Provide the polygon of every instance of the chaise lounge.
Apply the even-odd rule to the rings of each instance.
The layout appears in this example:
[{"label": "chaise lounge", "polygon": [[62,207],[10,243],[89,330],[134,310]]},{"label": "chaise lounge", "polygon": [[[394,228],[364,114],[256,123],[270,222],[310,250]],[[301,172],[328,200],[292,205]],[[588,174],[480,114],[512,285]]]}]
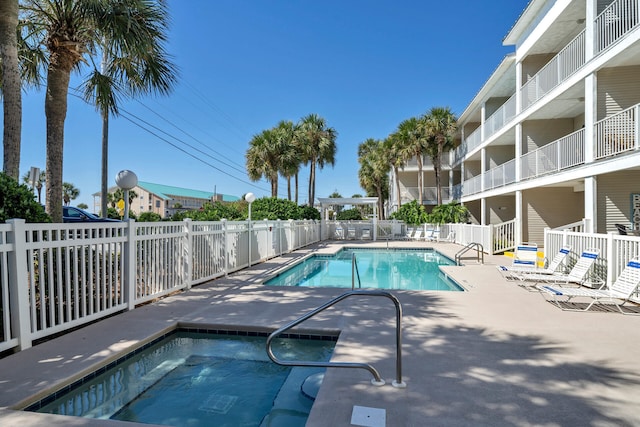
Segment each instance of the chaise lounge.
[{"label": "chaise lounge", "polygon": [[[630,260],[625,268],[610,288],[606,289],[570,288],[560,286],[544,285],[539,285],[535,287],[544,295],[551,295],[553,298],[552,302],[563,310],[570,311],[588,311],[595,305],[608,305],[612,304],[623,314],[627,314],[638,315],[640,312],[632,312],[623,310],[622,306],[629,301],[633,294],[637,292],[640,284],[640,259],[636,257]],[[591,302],[584,308],[577,308],[567,307],[566,303],[577,297],[591,298]],[[558,297],[565,297],[561,302]]]}]

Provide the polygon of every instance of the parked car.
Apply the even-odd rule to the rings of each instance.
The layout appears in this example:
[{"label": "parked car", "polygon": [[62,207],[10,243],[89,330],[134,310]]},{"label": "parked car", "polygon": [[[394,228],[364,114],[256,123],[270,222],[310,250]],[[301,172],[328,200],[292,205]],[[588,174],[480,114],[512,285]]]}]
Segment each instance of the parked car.
[{"label": "parked car", "polygon": [[103,218],[91,213],[85,211],[76,207],[68,206],[63,206],[63,222],[67,223],[88,222],[119,222],[119,220],[108,218]]}]

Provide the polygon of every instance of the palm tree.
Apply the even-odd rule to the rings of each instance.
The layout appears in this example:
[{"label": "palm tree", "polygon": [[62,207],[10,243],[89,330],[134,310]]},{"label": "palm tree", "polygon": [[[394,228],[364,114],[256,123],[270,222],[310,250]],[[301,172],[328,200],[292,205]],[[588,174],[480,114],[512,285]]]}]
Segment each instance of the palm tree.
[{"label": "palm tree", "polygon": [[428,147],[427,149],[432,160],[435,174],[437,197],[437,204],[442,205],[441,182],[442,156],[444,152],[453,148],[453,138],[457,128],[457,118],[449,107],[433,107],[424,117],[421,123],[424,127],[427,135]]},{"label": "palm tree", "polygon": [[417,158],[418,174],[419,205],[423,206],[423,195],[424,191],[423,176],[423,155],[426,149],[426,135],[424,134],[425,128],[420,123],[418,118],[413,117],[400,123],[394,137],[400,144],[400,156],[406,159]]},{"label": "palm tree", "polygon": [[75,199],[79,196],[80,192],[72,183],[64,182],[62,185],[62,190],[64,205],[67,206],[70,204],[70,201]]},{"label": "palm tree", "polygon": [[118,115],[118,94],[130,97],[152,93],[167,94],[175,82],[177,72],[175,66],[169,62],[162,46],[166,39],[164,32],[168,25],[168,14],[164,3],[148,3],[145,8],[134,7],[125,12],[118,2],[111,2],[105,18],[113,23],[107,27],[114,32],[105,35],[101,41],[102,61],[100,70],[95,66],[85,83],[84,97],[86,101],[95,105],[102,117],[101,211],[106,218],[108,185],[108,142],[109,114]]},{"label": "palm tree", "polygon": [[384,142],[382,141],[369,138],[358,146],[358,160],[360,167],[358,174],[361,187],[365,189],[369,195],[374,195],[378,197],[378,211],[381,219],[385,219],[384,210],[384,201],[388,195],[388,173],[390,168],[388,160],[384,152]]},{"label": "palm tree", "polygon": [[[163,56],[162,44],[167,23],[166,3],[162,0],[24,0],[23,5],[25,32],[29,37],[25,40],[35,51],[37,46],[45,46],[47,55],[47,65],[45,109],[47,135],[46,140],[46,196],[47,211],[54,222],[62,222],[62,205],[58,196],[62,191],[64,130],[67,108],[67,100],[71,71],[79,69],[82,63],[92,63],[93,56],[103,54],[109,61],[101,78],[107,78],[117,83],[128,82],[123,88],[124,93],[144,93],[143,87],[153,87],[151,83],[167,71],[161,68],[154,68],[148,64]],[[101,112],[117,113],[114,84],[94,81],[91,77],[85,86],[84,95],[91,94]]]},{"label": "palm tree", "polygon": [[19,177],[22,113],[21,82],[18,57],[17,33],[18,23],[18,0],[0,0],[0,64],[2,64],[2,81],[0,86],[3,102],[3,121],[4,125],[3,138],[3,171],[17,181]]},{"label": "palm tree", "polygon": [[[40,171],[39,176],[38,176],[34,186],[37,192],[38,201],[41,205],[41,201],[42,189],[46,179],[46,172],[44,171]],[[30,172],[26,172],[23,176],[23,182],[26,183],[31,184],[30,179]]]},{"label": "palm tree", "polygon": [[246,153],[246,165],[249,178],[253,181],[257,181],[263,178],[267,179],[271,184],[271,197],[277,197],[278,191],[278,175],[280,168],[280,156],[283,151],[282,144],[277,132],[273,129],[268,129],[254,136],[250,142],[250,146]]},{"label": "palm tree", "polygon": [[291,189],[291,178],[295,176],[295,200],[297,205],[298,193],[298,183],[297,179],[301,163],[299,149],[295,138],[296,126],[290,121],[282,120],[274,130],[282,145],[283,150],[280,154],[280,161],[279,172],[287,181],[287,190],[288,200],[292,200]]},{"label": "palm tree", "polygon": [[407,152],[403,147],[402,143],[403,143],[402,139],[398,137],[397,133],[393,133],[385,139],[383,144],[386,157],[394,174],[394,179],[396,187],[396,195],[397,199],[396,203],[397,209],[400,209],[401,205],[400,183],[399,176],[399,168],[403,168],[405,164],[409,159],[407,156]]},{"label": "palm tree", "polygon": [[301,119],[298,128],[298,140],[302,149],[302,158],[305,164],[310,164],[309,191],[309,197],[308,202],[311,207],[314,207],[315,195],[315,190],[316,168],[322,169],[326,164],[334,165],[335,161],[337,132],[332,128],[327,126],[325,119],[315,114],[309,114]]}]

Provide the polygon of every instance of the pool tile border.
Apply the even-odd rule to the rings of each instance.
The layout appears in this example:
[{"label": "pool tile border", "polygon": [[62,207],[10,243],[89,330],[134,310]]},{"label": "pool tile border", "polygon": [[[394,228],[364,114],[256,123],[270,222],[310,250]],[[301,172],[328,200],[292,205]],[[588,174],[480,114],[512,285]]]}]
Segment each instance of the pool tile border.
[{"label": "pool tile border", "polygon": [[[232,336],[259,337],[265,338],[269,336],[270,332],[258,331],[253,331],[237,329],[226,329],[180,326],[163,334],[135,349],[99,368],[77,380],[53,392],[46,397],[31,404],[22,410],[27,411],[35,412],[74,389],[92,380],[103,373],[121,363],[146,350],[152,346],[174,334],[181,332],[209,334]],[[300,339],[316,341],[330,341],[335,342],[339,339],[337,335],[306,333],[281,333],[278,338],[293,339]]]}]

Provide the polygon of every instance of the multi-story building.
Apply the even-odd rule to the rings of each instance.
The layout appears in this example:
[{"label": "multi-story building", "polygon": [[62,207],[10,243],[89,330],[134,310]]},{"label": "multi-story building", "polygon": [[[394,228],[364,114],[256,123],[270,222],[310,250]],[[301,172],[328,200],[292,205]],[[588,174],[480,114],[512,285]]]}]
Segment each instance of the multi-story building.
[{"label": "multi-story building", "polygon": [[[137,194],[132,201],[130,206],[131,212],[139,215],[144,212],[153,212],[158,214],[162,217],[169,217],[179,210],[188,210],[199,209],[205,203],[215,201],[238,201],[239,197],[212,192],[197,190],[146,182],[139,181],[136,187],[131,190]],[[100,200],[100,193],[94,193],[94,204],[99,210]],[[110,194],[116,191],[119,187],[113,187],[109,189]]]},{"label": "multi-story building", "polygon": [[[587,231],[603,233],[617,230],[615,223],[640,228],[640,61],[640,0],[531,0],[504,40],[504,45],[515,45],[515,52],[505,57],[459,118],[458,145],[448,160],[449,182],[445,192],[451,200],[459,201],[469,208],[474,221],[480,224],[495,224],[519,218],[516,239],[542,243],[544,229],[557,227],[583,220]],[[416,176],[409,178],[406,167],[402,187],[409,195]],[[431,169],[425,168],[425,181],[430,182]]]}]

